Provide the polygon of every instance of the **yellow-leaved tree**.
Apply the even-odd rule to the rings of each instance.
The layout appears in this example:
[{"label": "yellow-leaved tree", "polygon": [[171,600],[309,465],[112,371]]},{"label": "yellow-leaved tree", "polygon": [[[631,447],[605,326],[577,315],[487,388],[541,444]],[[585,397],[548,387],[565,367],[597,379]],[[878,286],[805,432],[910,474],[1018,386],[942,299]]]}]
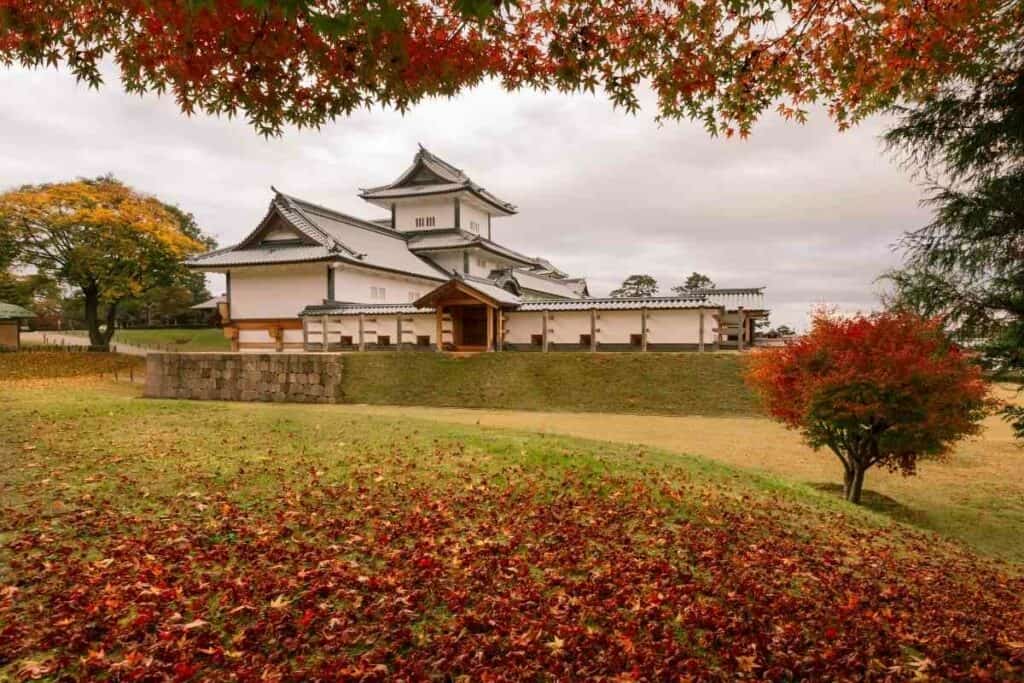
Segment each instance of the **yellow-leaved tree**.
[{"label": "yellow-leaved tree", "polygon": [[0,241],[15,245],[14,263],[32,267],[81,292],[91,347],[108,350],[119,304],[154,288],[175,286],[187,280],[191,274],[182,264],[182,259],[212,247],[212,240],[201,232],[190,215],[153,197],[140,194],[111,176],[69,182],[26,186],[0,194]]}]

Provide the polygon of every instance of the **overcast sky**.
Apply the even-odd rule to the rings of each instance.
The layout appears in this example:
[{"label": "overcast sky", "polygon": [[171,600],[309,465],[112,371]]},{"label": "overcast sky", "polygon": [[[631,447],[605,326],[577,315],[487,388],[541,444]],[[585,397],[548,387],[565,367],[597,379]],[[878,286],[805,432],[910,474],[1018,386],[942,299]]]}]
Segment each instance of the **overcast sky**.
[{"label": "overcast sky", "polygon": [[222,245],[234,242],[257,225],[271,198],[271,187],[363,217],[382,217],[383,212],[357,198],[357,188],[390,182],[407,167],[420,142],[502,198],[519,205],[519,215],[494,221],[494,239],[524,253],[547,258],[569,273],[587,277],[592,295],[605,295],[630,273],[654,274],[664,294],[693,270],[708,274],[720,286],[765,286],[773,323],[803,327],[810,307],[824,302],[848,311],[878,307],[876,276],[899,260],[891,247],[902,233],[926,222],[927,212],[917,205],[922,191],[883,152],[878,139],[886,124],[879,118],[842,134],[821,114],[802,127],[768,115],[748,140],[711,139],[697,123],[657,123],[651,102],[637,117],[615,110],[601,97],[526,92],[510,94],[488,84],[457,98],[423,103],[405,116],[389,111],[363,111],[314,131],[287,130],[281,138],[264,140],[242,120],[183,116],[169,97],[126,95],[113,75],[99,92],[78,84],[67,73],[0,68],[0,188],[111,173],[136,188],[187,209]]}]

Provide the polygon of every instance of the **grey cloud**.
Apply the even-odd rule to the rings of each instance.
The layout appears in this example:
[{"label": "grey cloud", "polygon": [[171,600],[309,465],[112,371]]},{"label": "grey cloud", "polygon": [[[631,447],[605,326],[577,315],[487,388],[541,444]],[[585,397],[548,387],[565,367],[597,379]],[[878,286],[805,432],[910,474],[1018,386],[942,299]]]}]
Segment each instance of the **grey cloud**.
[{"label": "grey cloud", "polygon": [[112,173],[131,184],[193,212],[203,226],[225,244],[242,237],[260,219],[270,198],[269,185],[345,211],[373,218],[382,212],[356,198],[357,187],[386,183],[407,166],[418,141],[465,170],[487,188],[520,206],[520,215],[494,222],[496,238],[514,248],[546,257],[572,273],[588,276],[594,294],[605,294],[631,272],[647,272],[659,278],[664,292],[694,269],[708,273],[722,285],[766,284],[775,322],[803,326],[810,307],[824,302],[862,311],[877,306],[875,277],[899,260],[890,247],[904,231],[925,223],[928,214],[917,205],[921,191],[884,155],[877,139],[886,122],[876,118],[842,134],[819,112],[806,127],[766,117],[749,140],[712,139],[698,124],[654,121],[651,105],[635,117],[613,109],[600,97],[525,92],[509,95],[492,83],[452,99],[425,102],[403,117],[392,111],[364,111],[315,131],[288,130],[281,139],[261,139],[243,120],[181,115],[170,98],[126,96],[113,76],[100,91],[90,90],[62,72],[0,68],[0,187]]}]

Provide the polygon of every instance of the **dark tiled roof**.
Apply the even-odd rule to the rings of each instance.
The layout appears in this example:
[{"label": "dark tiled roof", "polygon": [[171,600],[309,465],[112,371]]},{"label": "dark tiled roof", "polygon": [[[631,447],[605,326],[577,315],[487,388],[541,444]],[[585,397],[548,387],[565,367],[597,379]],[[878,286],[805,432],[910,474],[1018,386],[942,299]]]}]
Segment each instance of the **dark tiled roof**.
[{"label": "dark tiled roof", "polygon": [[551,277],[524,269],[517,268],[513,270],[513,275],[522,288],[560,298],[575,299],[581,298],[581,293],[585,288],[585,283],[580,280],[569,280]]},{"label": "dark tiled roof", "polygon": [[307,306],[300,314],[300,316],[341,315],[375,315],[427,313],[434,312],[434,308],[417,308],[411,304],[367,304],[336,302],[329,302],[323,304]]},{"label": "dark tiled roof", "polygon": [[[411,166],[390,184],[360,190],[360,196],[367,200],[379,200],[410,196],[422,196],[466,191],[506,213],[515,213],[517,209],[513,204],[500,199],[473,181],[461,170],[439,158],[421,145]],[[434,177],[434,182],[411,182],[420,169],[427,169]]]},{"label": "dark tiled roof", "polygon": [[534,259],[509,248],[505,247],[474,233],[455,229],[451,230],[422,231],[409,234],[409,249],[415,252],[426,252],[451,249],[472,248],[477,248],[485,250],[502,257],[528,265],[533,264]]},{"label": "dark tiled roof", "polygon": [[[336,260],[436,280],[446,279],[449,275],[427,260],[410,251],[404,236],[390,229],[304,200],[277,192],[266,217],[257,229],[238,245],[199,255],[186,262],[190,267],[206,269],[231,266],[273,264],[327,260]],[[248,245],[260,231],[272,215],[278,215],[301,234],[317,244],[311,245],[275,245],[267,243]]]},{"label": "dark tiled roof", "polygon": [[682,309],[717,308],[716,304],[700,298],[680,297],[638,297],[636,298],[599,298],[560,300],[540,300],[524,302],[517,310],[522,311],[567,311],[596,309],[601,310]]},{"label": "dark tiled roof", "polygon": [[196,256],[186,262],[188,266],[200,269],[207,269],[224,267],[279,264],[323,261],[338,258],[338,254],[323,246],[269,246],[247,249],[226,248]]}]

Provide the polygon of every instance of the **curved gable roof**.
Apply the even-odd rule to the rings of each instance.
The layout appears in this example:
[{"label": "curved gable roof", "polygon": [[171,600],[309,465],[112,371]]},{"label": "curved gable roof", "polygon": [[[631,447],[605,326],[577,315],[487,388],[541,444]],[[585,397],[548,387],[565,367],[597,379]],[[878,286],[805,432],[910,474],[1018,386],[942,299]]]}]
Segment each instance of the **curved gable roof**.
[{"label": "curved gable roof", "polygon": [[368,201],[378,201],[413,196],[425,196],[466,191],[504,213],[509,214],[516,213],[517,209],[514,205],[497,197],[475,182],[460,169],[441,159],[420,145],[411,165],[396,180],[389,184],[370,188],[361,188],[359,196]]}]

